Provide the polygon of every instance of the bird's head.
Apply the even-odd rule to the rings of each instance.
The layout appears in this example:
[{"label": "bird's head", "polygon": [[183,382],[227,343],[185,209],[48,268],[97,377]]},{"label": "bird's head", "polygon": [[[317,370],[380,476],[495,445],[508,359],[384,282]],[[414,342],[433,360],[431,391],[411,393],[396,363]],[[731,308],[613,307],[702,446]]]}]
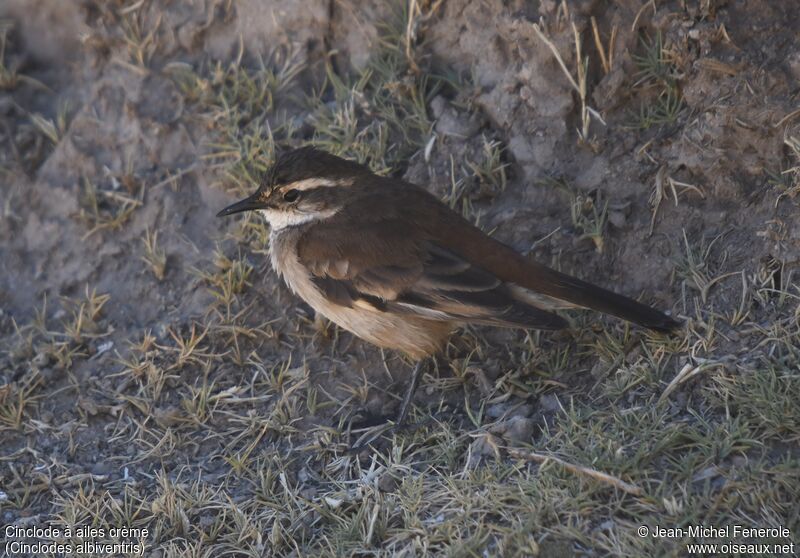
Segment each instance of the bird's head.
[{"label": "bird's head", "polygon": [[273,230],[277,230],[333,216],[347,203],[350,189],[359,177],[371,174],[366,167],[311,147],[305,147],[282,153],[267,173],[257,191],[251,196],[229,206],[219,212],[216,216],[225,216],[245,211],[259,211],[266,218]]}]

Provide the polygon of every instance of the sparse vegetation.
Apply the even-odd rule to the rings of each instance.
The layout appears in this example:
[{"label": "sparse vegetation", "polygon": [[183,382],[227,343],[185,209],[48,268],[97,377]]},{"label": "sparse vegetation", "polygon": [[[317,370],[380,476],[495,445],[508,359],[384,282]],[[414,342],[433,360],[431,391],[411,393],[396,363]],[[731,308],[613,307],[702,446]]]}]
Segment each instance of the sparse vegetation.
[{"label": "sparse vegetation", "polygon": [[604,245],[603,240],[603,234],[607,218],[608,202],[604,202],[598,198],[597,200],[590,196],[586,196],[576,195],[571,205],[571,214],[573,225],[583,234],[578,238],[583,239],[588,239],[592,241],[597,252],[603,252]]},{"label": "sparse vegetation", "polygon": [[343,78],[334,72],[330,63],[326,67],[326,80],[322,87],[305,101],[312,112],[311,121],[315,131],[312,143],[338,155],[348,157],[367,164],[376,172],[382,174],[394,169],[423,147],[431,136],[432,124],[428,116],[428,103],[443,85],[443,78],[420,71],[412,48],[410,48],[406,32],[414,15],[404,9],[381,27],[381,35],[377,49],[366,68],[353,78]]},{"label": "sparse vegetation", "polygon": [[153,275],[158,281],[162,281],[165,276],[167,259],[166,252],[158,246],[158,231],[153,231],[147,230],[142,240],[144,248],[144,253],[142,259],[149,267]]},{"label": "sparse vegetation", "polygon": [[[142,201],[131,197],[114,189],[99,189],[94,182],[84,176],[82,193],[78,218],[88,229],[84,236],[86,238],[102,230],[113,230],[118,229],[126,223],[136,208],[142,206]],[[140,194],[144,191],[140,188]]]},{"label": "sparse vegetation", "polygon": [[777,176],[772,176],[770,182],[779,188],[780,193],[775,202],[777,205],[784,197],[792,201],[800,195],[800,139],[794,136],[790,135],[784,139],[784,144],[789,150],[790,162],[790,166],[785,169]]},{"label": "sparse vegetation", "polygon": [[479,190],[483,192],[487,191],[491,194],[496,194],[505,190],[507,182],[507,177],[506,170],[510,165],[503,160],[503,148],[501,142],[497,140],[490,140],[483,136],[483,153],[480,161],[467,161],[467,165],[473,172],[475,177],[479,183]]},{"label": "sparse vegetation", "polygon": [[[581,126],[578,130],[578,137],[580,142],[591,145],[592,141],[589,134],[592,117],[604,125],[605,123],[599,113],[589,105],[587,98],[588,92],[588,74],[589,56],[584,56],[581,36],[574,22],[570,22],[575,52],[576,77],[573,77],[557,48],[542,30],[539,24],[534,24],[533,28],[537,35],[548,47],[552,52],[569,83],[579,97],[581,106],[580,114],[581,120]],[[598,52],[604,71],[609,62],[602,47]],[[567,4],[562,4],[564,10],[560,13],[565,19],[569,19]],[[609,57],[613,56],[613,46],[609,46]],[[599,41],[595,26],[595,33],[594,37],[597,45]]]},{"label": "sparse vegetation", "polygon": [[[682,556],[689,538],[639,537],[637,527],[707,525],[784,526],[800,534],[797,444],[800,440],[800,317],[792,217],[796,212],[800,155],[792,107],[778,118],[759,105],[757,110],[785,143],[787,160],[753,163],[763,199],[741,199],[696,170],[709,160],[678,170],[676,154],[644,132],[655,125],[686,126],[677,63],[658,31],[633,53],[639,72],[626,78],[642,111],[623,106],[595,111],[597,81],[620,71],[627,22],[601,13],[583,23],[561,2],[542,28],[505,13],[538,50],[537,75],[502,41],[485,46],[487,60],[509,59],[513,77],[473,78],[469,83],[444,75],[424,41],[426,26],[454,16],[441,1],[409,0],[379,27],[371,60],[359,71],[345,72],[344,52],[309,60],[278,45],[261,59],[238,36],[230,59],[217,60],[194,48],[209,35],[220,41],[245,5],[224,1],[179,28],[150,1],[86,4],[98,32],[82,39],[114,70],[101,74],[109,90],[73,112],[46,116],[42,107],[13,113],[0,126],[0,141],[18,151],[0,174],[0,257],[9,262],[0,281],[0,513],[3,524],[148,528],[144,554],[167,556],[443,555],[462,556]],[[313,315],[269,271],[269,228],[254,215],[231,225],[212,220],[220,194],[249,195],[281,145],[311,143],[370,165],[376,172],[429,177],[446,203],[508,242],[534,243],[540,261],[667,308],[686,322],[674,336],[656,334],[593,314],[569,313],[573,328],[561,333],[468,328],[453,338],[436,370],[424,377],[408,428],[385,431],[369,422],[395,408],[410,368],[398,355],[381,353]],[[143,90],[164,75],[185,107],[179,121],[164,124],[137,117],[139,97],[120,97],[130,123],[107,152],[91,133],[97,111],[126,90],[112,85],[119,74]],[[572,89],[561,102],[575,119],[544,161],[525,158],[536,146],[510,142],[513,122],[544,101],[524,89],[535,79],[567,79]],[[510,88],[510,102],[466,139],[437,133],[429,104],[439,94],[461,115],[484,109]],[[30,153],[49,142],[63,162],[64,185],[28,181]],[[6,51],[8,26],[0,26],[0,92],[22,105],[27,85]],[[587,162],[560,148],[574,143],[574,127],[608,169],[592,186],[577,188]],[[736,37],[737,56],[766,73],[765,53],[742,31]],[[163,150],[177,167],[153,171]],[[609,123],[605,138],[591,134],[602,115]],[[541,140],[538,119],[521,136]],[[713,148],[715,160],[744,150]],[[79,201],[58,214],[47,204]],[[36,299],[36,309],[19,310],[20,301]],[[647,3],[640,15],[670,7]],[[675,11],[697,30],[706,25]],[[767,98],[760,92],[730,99]],[[632,126],[614,125],[635,114]],[[764,185],[765,168],[777,173]]]},{"label": "sparse vegetation", "polygon": [[14,24],[11,20],[0,19],[0,91],[15,89],[20,83],[24,83],[32,85],[36,87],[47,88],[40,81],[25,75],[18,72],[18,68],[13,64],[9,63],[7,53],[10,33],[14,28]]},{"label": "sparse vegetation", "polygon": [[576,241],[590,240],[598,253],[602,253],[604,249],[604,232],[606,227],[608,211],[608,201],[602,199],[602,192],[598,190],[589,195],[578,193],[562,178],[547,177],[540,182],[543,187],[552,188],[564,193],[569,198],[569,212],[573,228],[576,234]]},{"label": "sparse vegetation", "polygon": [[679,75],[676,70],[663,43],[662,33],[658,31],[652,39],[642,38],[641,45],[644,54],[633,56],[639,68],[633,88],[644,91],[649,96],[641,105],[634,125],[643,130],[656,126],[674,123],[684,106],[683,100],[678,84]]}]

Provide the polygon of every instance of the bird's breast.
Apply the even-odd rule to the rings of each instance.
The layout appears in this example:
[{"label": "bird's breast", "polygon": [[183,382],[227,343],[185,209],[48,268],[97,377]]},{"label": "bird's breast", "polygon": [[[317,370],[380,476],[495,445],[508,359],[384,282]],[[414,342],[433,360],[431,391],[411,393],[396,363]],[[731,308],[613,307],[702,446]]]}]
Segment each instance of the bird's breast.
[{"label": "bird's breast", "polygon": [[278,275],[282,277],[291,290],[312,305],[312,300],[322,296],[319,290],[311,281],[310,272],[300,261],[298,257],[298,244],[302,231],[299,227],[272,229],[270,236],[270,257],[272,266]]},{"label": "bird's breast", "polygon": [[438,352],[442,347],[455,325],[446,321],[434,320],[355,306],[353,307],[337,304],[328,299],[314,283],[310,271],[298,258],[297,244],[302,234],[302,227],[296,227],[273,231],[270,236],[270,256],[273,269],[281,276],[289,288],[316,311],[341,327],[361,338],[380,347],[402,351],[412,358],[419,359]]}]

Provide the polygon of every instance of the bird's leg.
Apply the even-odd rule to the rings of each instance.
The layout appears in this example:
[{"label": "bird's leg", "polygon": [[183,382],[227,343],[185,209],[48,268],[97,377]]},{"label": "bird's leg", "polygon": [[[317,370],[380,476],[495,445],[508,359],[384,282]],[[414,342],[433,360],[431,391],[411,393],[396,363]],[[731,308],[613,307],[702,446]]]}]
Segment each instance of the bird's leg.
[{"label": "bird's leg", "polygon": [[394,424],[385,425],[376,429],[370,429],[370,431],[362,435],[348,451],[354,453],[359,452],[367,447],[376,439],[381,436],[387,435],[403,428],[403,423],[407,417],[409,408],[420,379],[434,362],[433,357],[418,361],[413,369],[411,378],[405,394],[403,398],[397,418]]},{"label": "bird's leg", "polygon": [[413,370],[409,385],[403,398],[397,418],[396,423],[397,426],[401,426],[406,418],[414,394],[418,386],[420,378],[422,377],[431,364],[431,359],[426,358],[417,362]]}]

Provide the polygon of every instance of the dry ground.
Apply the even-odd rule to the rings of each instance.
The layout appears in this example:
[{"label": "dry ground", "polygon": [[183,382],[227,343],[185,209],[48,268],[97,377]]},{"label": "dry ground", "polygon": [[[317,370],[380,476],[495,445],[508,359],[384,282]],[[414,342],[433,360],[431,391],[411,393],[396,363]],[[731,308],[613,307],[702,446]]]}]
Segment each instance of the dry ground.
[{"label": "dry ground", "polygon": [[[160,2],[151,0],[58,2],[11,0],[0,5],[0,513],[3,525],[148,528],[147,536],[124,539],[144,544],[147,556],[303,556],[308,555],[597,556],[684,555],[692,537],[640,537],[637,527],[734,526],[787,528],[791,536],[757,541],[800,544],[800,292],[798,288],[800,163],[800,8],[790,2],[476,1],[355,2],[351,0]],[[573,329],[555,334],[473,328],[454,337],[439,371],[425,378],[411,419],[417,426],[376,440],[358,452],[359,421],[395,410],[410,366],[315,318],[269,271],[268,227],[256,218],[215,220],[214,212],[252,189],[280,146],[311,143],[428,187],[487,231],[543,262],[657,305],[686,320],[677,336],[659,336],[592,314],[572,313]]]}]

